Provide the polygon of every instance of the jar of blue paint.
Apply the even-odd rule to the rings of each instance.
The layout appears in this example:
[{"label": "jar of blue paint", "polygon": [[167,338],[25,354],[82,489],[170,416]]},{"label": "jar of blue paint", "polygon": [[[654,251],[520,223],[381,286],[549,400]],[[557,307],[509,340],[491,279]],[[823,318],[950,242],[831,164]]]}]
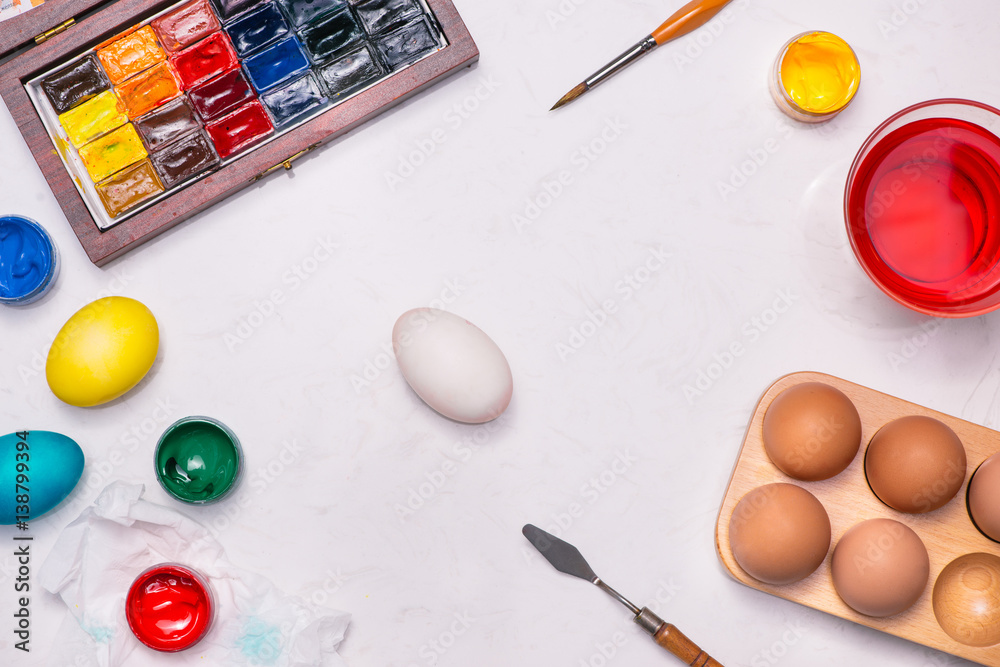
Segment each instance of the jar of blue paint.
[{"label": "jar of blue paint", "polygon": [[0,303],[12,305],[25,305],[40,299],[55,282],[59,269],[59,259],[58,252],[49,234],[35,221],[25,217],[12,215],[0,215]]}]

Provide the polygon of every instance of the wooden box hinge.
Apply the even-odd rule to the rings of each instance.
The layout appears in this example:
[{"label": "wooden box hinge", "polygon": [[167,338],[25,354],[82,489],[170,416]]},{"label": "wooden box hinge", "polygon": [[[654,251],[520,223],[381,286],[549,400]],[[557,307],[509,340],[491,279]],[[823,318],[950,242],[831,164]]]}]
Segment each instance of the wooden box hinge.
[{"label": "wooden box hinge", "polygon": [[34,38],[35,44],[40,44],[46,41],[52,37],[63,32],[75,23],[75,18],[70,18],[57,26],[38,35]]}]

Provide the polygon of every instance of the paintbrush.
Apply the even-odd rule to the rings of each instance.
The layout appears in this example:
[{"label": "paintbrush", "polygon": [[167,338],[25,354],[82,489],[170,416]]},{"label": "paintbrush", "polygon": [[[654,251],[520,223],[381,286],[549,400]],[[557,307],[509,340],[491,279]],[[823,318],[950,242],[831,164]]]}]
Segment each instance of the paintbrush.
[{"label": "paintbrush", "polygon": [[550,110],[554,110],[571,102],[662,44],[689,33],[702,26],[720,12],[732,0],[692,0],[676,12],[649,35],[564,95]]},{"label": "paintbrush", "polygon": [[634,616],[634,622],[651,635],[658,644],[692,667],[724,667],[703,651],[674,626],[664,621],[646,607],[639,608],[609,586],[596,575],[577,548],[528,523],[523,527],[522,533],[535,548],[559,571],[585,580],[596,585],[628,608]]}]

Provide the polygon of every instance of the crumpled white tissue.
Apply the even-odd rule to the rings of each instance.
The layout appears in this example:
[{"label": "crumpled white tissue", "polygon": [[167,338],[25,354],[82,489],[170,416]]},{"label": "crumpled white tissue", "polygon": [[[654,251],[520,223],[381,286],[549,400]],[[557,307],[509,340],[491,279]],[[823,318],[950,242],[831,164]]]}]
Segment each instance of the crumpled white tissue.
[{"label": "crumpled white tissue", "polygon": [[[208,529],[179,512],[142,499],[143,486],[114,482],[62,532],[38,574],[42,588],[60,596],[77,622],[68,618],[60,629],[57,644],[50,656],[49,664],[108,667],[154,665],[263,665],[271,667],[345,667],[337,651],[350,621],[349,613],[314,606],[301,598],[285,595],[265,578],[234,566],[226,557],[224,550]],[[148,567],[165,562],[176,562],[198,570],[210,580],[216,597],[216,616],[210,632],[194,647],[179,653],[159,653],[140,644],[128,627],[124,614],[125,596],[135,577]]]}]

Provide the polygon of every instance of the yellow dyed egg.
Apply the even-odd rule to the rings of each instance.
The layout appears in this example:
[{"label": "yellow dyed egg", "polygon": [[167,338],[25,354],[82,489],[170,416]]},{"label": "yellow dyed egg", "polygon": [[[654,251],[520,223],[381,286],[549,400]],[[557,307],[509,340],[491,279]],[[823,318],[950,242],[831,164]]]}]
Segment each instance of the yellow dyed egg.
[{"label": "yellow dyed egg", "polygon": [[88,407],[103,404],[124,394],[141,381],[153,364],[157,355],[159,339],[157,322],[149,309],[138,301],[124,297],[106,297],[90,303],[72,316],[58,333],[49,352],[46,365],[46,377],[51,390],[61,400],[73,406]]}]

